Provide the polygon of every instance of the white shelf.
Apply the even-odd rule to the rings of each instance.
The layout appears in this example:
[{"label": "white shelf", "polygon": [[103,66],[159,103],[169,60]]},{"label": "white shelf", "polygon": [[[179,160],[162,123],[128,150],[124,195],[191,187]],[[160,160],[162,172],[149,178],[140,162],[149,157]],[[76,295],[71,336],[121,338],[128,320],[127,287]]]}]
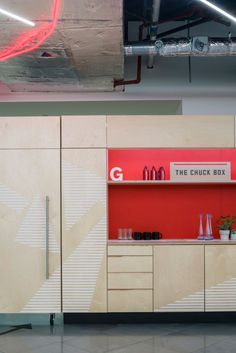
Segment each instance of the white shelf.
[{"label": "white shelf", "polygon": [[224,181],[177,181],[168,180],[160,181],[152,181],[134,180],[129,180],[125,181],[107,181],[108,185],[114,185],[118,186],[125,185],[189,185],[199,185],[204,184],[202,185],[216,184],[225,185],[236,184],[236,180]]}]

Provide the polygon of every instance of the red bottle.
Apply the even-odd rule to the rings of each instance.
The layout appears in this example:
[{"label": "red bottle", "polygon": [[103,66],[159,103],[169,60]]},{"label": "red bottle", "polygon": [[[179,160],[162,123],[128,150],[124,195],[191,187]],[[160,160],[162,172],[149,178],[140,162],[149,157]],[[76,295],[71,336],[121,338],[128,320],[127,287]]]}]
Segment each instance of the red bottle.
[{"label": "red bottle", "polygon": [[162,165],[159,169],[158,174],[158,179],[161,180],[165,180],[165,170],[163,166]]},{"label": "red bottle", "polygon": [[151,178],[149,179],[153,180],[157,180],[157,178],[158,174],[156,169],[153,165],[151,172]]},{"label": "red bottle", "polygon": [[143,170],[143,180],[149,180],[149,171],[147,166],[145,166]]}]

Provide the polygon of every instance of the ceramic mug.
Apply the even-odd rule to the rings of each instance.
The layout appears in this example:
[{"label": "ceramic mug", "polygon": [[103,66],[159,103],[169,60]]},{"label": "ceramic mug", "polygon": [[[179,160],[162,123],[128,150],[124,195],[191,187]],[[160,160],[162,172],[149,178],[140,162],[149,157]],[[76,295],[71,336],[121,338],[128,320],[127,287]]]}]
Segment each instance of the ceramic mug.
[{"label": "ceramic mug", "polygon": [[152,239],[154,240],[158,240],[162,238],[162,234],[159,232],[152,232]]},{"label": "ceramic mug", "polygon": [[143,240],[151,240],[152,238],[152,233],[150,232],[143,232]]},{"label": "ceramic mug", "polygon": [[133,239],[136,240],[142,240],[142,233],[140,232],[133,232]]}]

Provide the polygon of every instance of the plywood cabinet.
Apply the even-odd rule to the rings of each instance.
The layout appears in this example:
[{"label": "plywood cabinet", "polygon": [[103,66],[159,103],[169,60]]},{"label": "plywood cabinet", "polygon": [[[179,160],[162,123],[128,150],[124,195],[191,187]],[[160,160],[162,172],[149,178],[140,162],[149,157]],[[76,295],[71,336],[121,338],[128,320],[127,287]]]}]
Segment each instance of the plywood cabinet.
[{"label": "plywood cabinet", "polygon": [[236,311],[236,245],[148,245],[109,245],[107,254],[107,136],[109,148],[152,148],[159,147],[234,148],[234,128],[235,120],[233,116],[118,116],[114,117],[96,116],[74,116],[70,117],[54,117],[0,118],[0,257],[2,266],[0,273],[0,313],[49,313],[60,312],[62,303],[64,312],[131,312]]},{"label": "plywood cabinet", "polygon": [[113,148],[201,148],[234,148],[234,116],[199,116],[194,116],[108,116],[107,125],[108,147]]},{"label": "plywood cabinet", "polygon": [[210,245],[205,247],[205,260],[206,294],[206,311],[236,311],[236,245]]},{"label": "plywood cabinet", "polygon": [[[209,245],[199,244],[189,245],[180,245],[180,244],[145,246],[142,251],[142,246],[122,246],[116,245],[108,247],[108,312],[146,312],[150,311],[161,312],[205,312],[236,311],[236,244],[227,245],[219,243]],[[151,251],[154,257],[153,271],[144,265],[152,261]],[[139,264],[139,262],[145,269],[142,273]]]},{"label": "plywood cabinet", "polygon": [[61,311],[61,296],[60,255],[61,246],[60,241],[60,150],[40,150],[0,150],[0,257],[1,261],[0,282],[0,313],[52,313]]},{"label": "plywood cabinet", "polygon": [[154,311],[159,312],[169,312],[204,311],[204,245],[166,245],[164,246],[154,246]]},{"label": "plywood cabinet", "polygon": [[153,312],[153,265],[152,246],[121,246],[108,246],[108,312]]},{"label": "plywood cabinet", "polygon": [[63,219],[62,240],[63,298],[63,312],[107,312],[107,281],[106,258],[107,227],[106,210],[107,206],[106,181],[106,149],[66,149],[62,151],[62,184],[63,206],[62,215]]}]

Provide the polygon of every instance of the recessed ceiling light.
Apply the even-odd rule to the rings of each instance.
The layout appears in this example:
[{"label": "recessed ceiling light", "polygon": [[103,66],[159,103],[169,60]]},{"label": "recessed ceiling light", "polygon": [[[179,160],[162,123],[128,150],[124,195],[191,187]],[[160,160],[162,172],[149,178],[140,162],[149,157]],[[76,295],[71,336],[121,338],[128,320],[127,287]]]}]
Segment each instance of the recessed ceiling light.
[{"label": "recessed ceiling light", "polygon": [[19,21],[32,27],[34,27],[36,24],[33,22],[22,17],[10,12],[5,10],[1,8],[0,9],[0,13],[7,16],[8,17],[12,18]]},{"label": "recessed ceiling light", "polygon": [[206,0],[198,0],[203,3],[209,7],[213,9],[217,12],[223,15],[233,21],[236,22],[236,17],[235,17],[231,15],[230,14],[219,7]]}]

